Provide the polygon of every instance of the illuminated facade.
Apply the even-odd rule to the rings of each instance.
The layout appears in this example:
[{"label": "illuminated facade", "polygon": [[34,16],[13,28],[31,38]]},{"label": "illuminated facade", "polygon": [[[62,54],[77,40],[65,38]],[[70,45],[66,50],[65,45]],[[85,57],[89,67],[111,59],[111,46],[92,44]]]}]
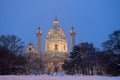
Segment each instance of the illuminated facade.
[{"label": "illuminated facade", "polygon": [[[57,19],[58,18],[55,18],[53,27],[50,28],[46,36],[45,43],[45,52],[41,54],[41,40],[42,32],[39,27],[36,34],[37,34],[37,54],[38,54],[41,59],[42,57],[43,63],[44,61],[45,70],[52,72],[59,72],[63,71],[62,68],[62,66],[64,59],[68,59],[69,53],[68,55],[68,51],[67,40],[66,35],[65,33],[59,25],[59,23]],[[73,49],[74,43],[75,40],[74,39],[75,33],[73,29],[73,27],[70,32],[71,38],[72,38],[71,42],[72,40],[71,45]],[[26,51],[27,54],[29,51]],[[27,48],[29,48],[28,46]]]}]

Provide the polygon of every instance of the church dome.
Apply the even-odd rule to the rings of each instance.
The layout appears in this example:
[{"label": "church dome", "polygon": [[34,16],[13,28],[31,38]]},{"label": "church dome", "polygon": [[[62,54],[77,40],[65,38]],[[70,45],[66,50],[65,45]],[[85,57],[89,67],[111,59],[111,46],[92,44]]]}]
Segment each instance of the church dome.
[{"label": "church dome", "polygon": [[51,28],[49,30],[46,37],[46,49],[45,47],[46,51],[47,52],[67,52],[67,41],[65,32],[62,30],[58,24],[58,21],[56,17],[54,21],[54,26]]},{"label": "church dome", "polygon": [[48,32],[47,36],[46,37],[47,40],[66,40],[66,36],[64,31],[58,26],[53,26]]},{"label": "church dome", "polygon": [[48,40],[66,40],[66,36],[64,31],[62,30],[58,24],[58,20],[56,19],[55,18],[54,25],[48,32],[46,38]]}]

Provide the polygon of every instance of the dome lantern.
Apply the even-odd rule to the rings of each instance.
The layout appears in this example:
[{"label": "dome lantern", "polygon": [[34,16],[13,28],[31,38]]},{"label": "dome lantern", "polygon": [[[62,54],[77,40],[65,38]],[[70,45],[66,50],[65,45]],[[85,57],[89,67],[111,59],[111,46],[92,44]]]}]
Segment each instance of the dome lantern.
[{"label": "dome lantern", "polygon": [[57,17],[55,17],[54,24],[54,26],[58,26],[58,22],[59,24]]}]

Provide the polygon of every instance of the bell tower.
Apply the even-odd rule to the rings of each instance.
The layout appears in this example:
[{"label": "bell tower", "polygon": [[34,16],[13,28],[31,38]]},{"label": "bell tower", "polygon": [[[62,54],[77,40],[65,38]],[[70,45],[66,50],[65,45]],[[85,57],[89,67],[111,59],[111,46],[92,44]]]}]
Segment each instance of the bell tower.
[{"label": "bell tower", "polygon": [[37,30],[36,34],[37,36],[37,46],[38,56],[41,57],[42,56],[41,53],[41,40],[42,32],[40,28],[40,26]]},{"label": "bell tower", "polygon": [[70,32],[71,40],[71,51],[72,51],[75,44],[75,33],[76,35],[74,28],[72,27]]}]

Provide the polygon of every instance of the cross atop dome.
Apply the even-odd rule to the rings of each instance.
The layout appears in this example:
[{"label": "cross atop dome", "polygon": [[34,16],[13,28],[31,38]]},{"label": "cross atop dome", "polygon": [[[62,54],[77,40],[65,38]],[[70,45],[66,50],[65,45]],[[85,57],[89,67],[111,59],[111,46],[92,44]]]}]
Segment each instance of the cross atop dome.
[{"label": "cross atop dome", "polygon": [[55,16],[55,20],[53,21],[58,21],[57,16]]},{"label": "cross atop dome", "polygon": [[59,23],[56,15],[54,22],[54,26],[58,26],[58,22]]}]

